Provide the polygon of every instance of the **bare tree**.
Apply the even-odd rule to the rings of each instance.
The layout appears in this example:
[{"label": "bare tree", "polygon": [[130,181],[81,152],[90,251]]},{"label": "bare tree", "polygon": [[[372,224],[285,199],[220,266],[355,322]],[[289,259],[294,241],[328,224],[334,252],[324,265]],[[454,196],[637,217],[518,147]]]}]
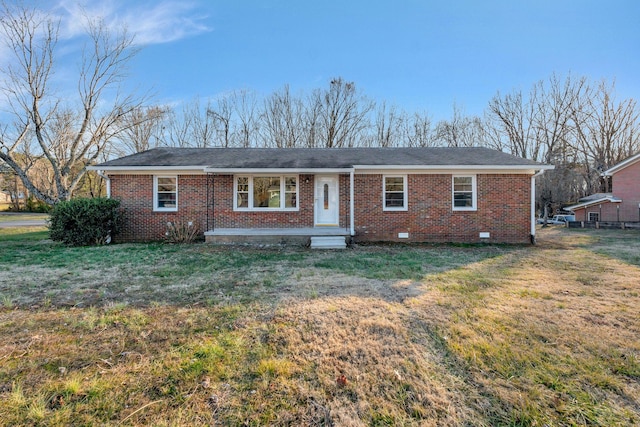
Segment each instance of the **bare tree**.
[{"label": "bare tree", "polygon": [[258,118],[259,116],[256,93],[245,89],[233,92],[230,98],[233,112],[236,119],[236,130],[232,133],[235,141],[233,145],[246,148],[256,146],[256,142],[259,126]]},{"label": "bare tree", "polygon": [[391,147],[403,145],[404,141],[404,135],[406,116],[393,105],[388,107],[384,100],[378,105],[374,125],[375,133],[371,139],[371,146],[386,147]]},{"label": "bare tree", "polygon": [[572,154],[572,147],[571,142],[574,135],[574,124],[571,120],[571,113],[577,108],[581,93],[584,89],[586,84],[586,78],[573,79],[570,75],[561,82],[555,74],[549,80],[549,87],[545,88],[542,81],[538,83],[540,98],[534,110],[533,123],[535,130],[536,140],[540,143],[543,154],[542,161],[549,163],[553,162],[557,165],[561,165],[574,162],[575,158]]},{"label": "bare tree", "polygon": [[[573,145],[576,130],[575,123],[571,118],[572,112],[579,108],[579,100],[585,89],[586,78],[575,79],[570,76],[560,80],[556,75],[552,75],[548,82],[542,81],[536,83],[532,88],[526,100],[519,91],[505,96],[496,95],[489,103],[488,121],[485,125],[485,134],[492,145],[506,147],[514,155],[556,165],[555,170],[545,173],[545,177],[537,180],[537,203],[545,211],[545,216],[553,209],[559,208],[562,204],[577,198],[576,189],[580,188],[580,183],[575,180],[579,177],[580,160]],[[500,138],[500,134],[504,135],[506,143]]]},{"label": "bare tree", "polygon": [[[513,155],[538,161],[551,162],[555,159],[564,161],[571,156],[571,142],[574,130],[571,114],[577,107],[582,92],[586,84],[586,78],[573,79],[570,75],[563,80],[552,74],[548,82],[540,81],[533,86],[526,100],[520,91],[502,96],[498,93],[490,102],[487,116],[489,126],[494,126],[492,130],[484,129],[488,134],[492,134],[492,145],[506,147]],[[507,141],[499,141],[496,136],[503,134]]]},{"label": "bare tree", "polygon": [[311,100],[312,104],[318,107],[319,141],[322,146],[329,148],[351,147],[359,145],[360,140],[364,138],[363,132],[369,125],[367,118],[369,113],[375,105],[363,96],[359,94],[353,82],[347,82],[340,78],[335,78],[331,80],[329,89],[324,91],[318,90],[313,93]]},{"label": "bare tree", "polygon": [[215,117],[211,114],[212,108],[210,99],[203,107],[199,98],[195,98],[190,102],[183,104],[182,108],[177,114],[174,110],[168,117],[165,132],[165,145],[177,147],[192,147],[205,148],[217,145],[217,129],[215,121]]},{"label": "bare tree", "polygon": [[429,116],[425,113],[417,113],[417,112],[412,115],[403,121],[404,125],[403,136],[404,134],[404,145],[411,147],[430,147],[436,145],[436,136],[432,127],[431,120]]},{"label": "bare tree", "polygon": [[488,113],[489,121],[497,132],[491,132],[495,135],[503,135],[507,142],[497,138],[493,140],[494,145],[508,148],[508,152],[519,157],[535,160],[539,160],[539,147],[535,138],[535,130],[532,124],[534,113],[534,104],[537,94],[535,86],[530,95],[531,100],[527,101],[523,99],[522,92],[519,91],[503,96],[499,93],[489,102]]},{"label": "bare tree", "polygon": [[192,114],[193,137],[191,146],[202,148],[210,147],[216,145],[216,135],[217,137],[216,127],[211,117],[208,112],[211,110],[211,101],[207,100],[205,107],[200,107],[199,101],[193,105]]},{"label": "bare tree", "polygon": [[[128,127],[123,118],[139,107],[143,101],[119,93],[119,85],[123,78],[126,65],[133,55],[132,38],[124,31],[113,35],[101,21],[87,19],[86,30],[89,41],[82,55],[77,80],[77,103],[72,103],[67,96],[56,93],[52,80],[56,68],[61,62],[57,56],[57,44],[59,36],[59,22],[35,9],[1,3],[0,33],[9,53],[8,64],[1,71],[3,79],[0,86],[10,110],[0,125],[0,158],[15,171],[29,192],[38,199],[51,204],[70,198],[86,171],[86,167],[98,157],[108,143],[123,132]],[[36,179],[32,172],[37,168],[45,170],[51,181],[50,186],[47,179]]]},{"label": "bare tree", "polygon": [[215,107],[211,106],[207,111],[207,115],[211,118],[215,131],[217,145],[228,149],[232,143],[232,135],[231,135],[233,111],[231,103],[227,97],[221,97],[217,99]]},{"label": "bare tree", "polygon": [[312,148],[325,146],[321,140],[322,136],[321,127],[321,115],[323,108],[321,98],[318,91],[314,91],[310,97],[308,97],[303,113],[304,147]]},{"label": "bare tree", "polygon": [[600,176],[603,171],[620,162],[626,158],[640,151],[640,112],[637,108],[635,99],[626,99],[619,102],[615,100],[615,84],[601,81],[596,88],[589,87],[582,94],[581,101],[578,107],[572,110],[572,117],[575,123],[576,133],[575,147],[584,158],[584,177],[587,184],[586,192],[609,191],[609,188],[600,188]]},{"label": "bare tree", "polygon": [[127,115],[122,118],[125,125],[123,132],[118,136],[119,144],[115,145],[114,150],[119,156],[136,153],[148,150],[162,145],[163,139],[164,121],[169,111],[166,107],[154,106],[150,107],[143,107],[134,109]]},{"label": "bare tree", "polygon": [[275,92],[264,101],[264,112],[260,115],[261,119],[261,132],[264,146],[274,146],[280,148],[284,148],[297,147],[302,145],[304,128],[303,124],[304,118],[304,107],[301,99],[291,97],[288,84],[280,91]]},{"label": "bare tree", "polygon": [[439,144],[451,147],[469,147],[482,145],[481,137],[483,136],[481,119],[477,117],[465,115],[463,109],[454,103],[453,108],[453,114],[451,120],[443,120],[437,123],[435,131],[436,135],[435,137]]}]

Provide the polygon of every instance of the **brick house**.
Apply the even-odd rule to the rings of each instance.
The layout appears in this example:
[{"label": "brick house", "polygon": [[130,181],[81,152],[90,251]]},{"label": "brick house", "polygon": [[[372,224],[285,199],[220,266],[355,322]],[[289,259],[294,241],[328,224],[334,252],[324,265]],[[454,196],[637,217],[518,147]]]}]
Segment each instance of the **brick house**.
[{"label": "brick house", "polygon": [[120,200],[126,216],[125,227],[115,239],[122,241],[162,240],[169,222],[188,221],[198,227],[209,242],[233,242],[262,238],[280,241],[315,238],[315,245],[322,245],[321,239],[338,239],[343,247],[345,241],[458,242],[484,242],[529,243],[535,235],[534,199],[536,173],[552,167],[486,148],[350,148],[346,149],[192,148],[158,148],[96,165],[91,168],[107,178],[109,196]]},{"label": "brick house", "polygon": [[580,203],[564,208],[573,212],[576,216],[576,221],[599,222],[635,222],[640,221],[640,152],[607,170],[602,174],[603,181],[607,183],[609,192],[593,194],[579,200]]}]

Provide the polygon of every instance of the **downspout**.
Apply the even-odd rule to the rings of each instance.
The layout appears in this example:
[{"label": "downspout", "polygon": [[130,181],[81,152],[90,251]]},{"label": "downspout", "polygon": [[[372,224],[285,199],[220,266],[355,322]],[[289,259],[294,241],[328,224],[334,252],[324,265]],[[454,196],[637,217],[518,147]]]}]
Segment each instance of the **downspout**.
[{"label": "downspout", "polygon": [[111,183],[110,179],[106,174],[105,176],[104,171],[100,170],[97,170],[97,175],[104,179],[105,179],[106,185],[106,194],[107,198],[111,198]]},{"label": "downspout", "polygon": [[215,231],[215,179],[216,173],[206,173],[206,200],[205,204],[206,216],[206,225],[207,231]]},{"label": "downspout", "polygon": [[531,221],[530,228],[530,240],[532,244],[535,244],[535,231],[536,227],[535,208],[536,195],[535,192],[535,185],[536,177],[540,176],[544,173],[544,169],[543,169],[531,176],[531,208],[530,223]]},{"label": "downspout", "polygon": [[355,230],[354,209],[354,175],[355,169],[352,168],[350,172],[350,234],[352,238],[355,234]]}]

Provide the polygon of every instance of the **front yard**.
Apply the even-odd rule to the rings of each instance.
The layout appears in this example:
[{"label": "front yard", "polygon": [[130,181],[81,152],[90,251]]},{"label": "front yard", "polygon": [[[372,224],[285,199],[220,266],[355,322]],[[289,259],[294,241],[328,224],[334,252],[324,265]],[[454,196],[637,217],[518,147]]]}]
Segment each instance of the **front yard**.
[{"label": "front yard", "polygon": [[344,251],[315,252],[304,249],[231,249],[201,245],[130,244],[91,248],[67,248],[48,242],[42,229],[0,229],[0,420],[8,425],[373,425],[636,425],[640,417],[640,231],[539,229],[538,246],[364,246]]}]

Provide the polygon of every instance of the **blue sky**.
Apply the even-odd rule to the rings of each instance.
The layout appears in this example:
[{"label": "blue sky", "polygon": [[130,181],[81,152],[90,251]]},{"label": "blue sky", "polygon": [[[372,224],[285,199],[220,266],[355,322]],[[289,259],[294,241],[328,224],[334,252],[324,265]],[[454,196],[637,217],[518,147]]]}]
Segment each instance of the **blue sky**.
[{"label": "blue sky", "polygon": [[[261,0],[152,0],[91,0],[83,2],[85,13],[103,15],[109,24],[126,24],[142,49],[131,64],[127,85],[152,92],[157,103],[179,104],[197,97],[214,98],[238,89],[251,89],[264,96],[288,84],[294,94],[309,93],[315,88],[326,87],[332,77],[353,81],[364,94],[377,101],[384,100],[408,111],[426,112],[435,120],[450,118],[454,102],[468,114],[481,114],[488,102],[499,91],[504,94],[518,88],[526,92],[536,81],[549,78],[550,74],[584,76],[595,82],[600,79],[616,80],[618,97],[640,99],[640,0],[398,0],[390,1],[368,0]],[[59,3],[45,2],[62,18],[64,42],[70,44],[79,30],[78,1],[65,0]]]}]

